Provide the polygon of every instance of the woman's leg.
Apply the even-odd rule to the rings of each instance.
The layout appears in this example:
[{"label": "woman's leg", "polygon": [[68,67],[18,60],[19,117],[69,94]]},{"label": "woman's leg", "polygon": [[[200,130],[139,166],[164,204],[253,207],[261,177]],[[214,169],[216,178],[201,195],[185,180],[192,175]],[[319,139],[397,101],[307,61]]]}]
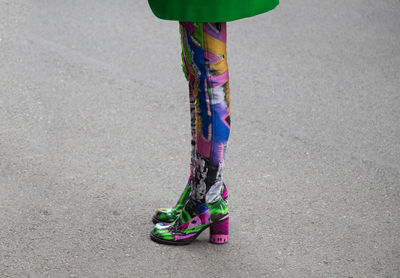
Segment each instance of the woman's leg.
[{"label": "woman's leg", "polygon": [[226,149],[230,131],[230,112],[229,77],[226,56],[226,23],[200,23],[180,22],[180,30],[181,34],[183,63],[185,73],[189,83],[190,98],[192,118],[192,148],[191,171],[192,186],[190,199],[186,202],[177,219],[170,226],[160,223],[156,224],[151,234],[151,238],[157,242],[167,244],[187,244],[194,240],[205,229],[210,227],[210,241],[214,243],[226,243],[228,239],[229,215],[227,204],[223,199],[225,194],[221,198],[222,176]]},{"label": "woman's leg", "polygon": [[192,156],[191,161],[192,189],[191,198],[203,203],[211,203],[220,197],[225,155],[230,132],[230,110],[229,77],[226,50],[226,23],[202,23],[180,22],[180,27],[182,46],[183,66],[189,83],[190,99],[192,118]]},{"label": "woman's leg", "polygon": [[[190,197],[191,191],[194,198],[202,202],[211,202],[220,196],[225,200],[228,196],[227,189],[222,179],[223,160],[225,156],[226,145],[229,134],[229,94],[228,75],[226,59],[226,23],[187,23],[181,22],[180,27],[182,50],[182,67],[189,84],[189,96],[191,123],[191,154],[189,179],[185,188],[174,207],[157,209],[153,219],[154,223],[170,223],[174,221]],[[204,135],[198,127],[207,125],[206,131],[210,130],[210,134]],[[201,109],[208,109],[207,118],[201,115]],[[214,140],[205,140],[202,138],[211,138],[215,132]],[[200,149],[196,149],[196,141],[199,141]],[[192,192],[192,183],[197,185]],[[201,47],[195,50],[194,45]],[[222,122],[224,123],[222,130],[220,127]]]}]

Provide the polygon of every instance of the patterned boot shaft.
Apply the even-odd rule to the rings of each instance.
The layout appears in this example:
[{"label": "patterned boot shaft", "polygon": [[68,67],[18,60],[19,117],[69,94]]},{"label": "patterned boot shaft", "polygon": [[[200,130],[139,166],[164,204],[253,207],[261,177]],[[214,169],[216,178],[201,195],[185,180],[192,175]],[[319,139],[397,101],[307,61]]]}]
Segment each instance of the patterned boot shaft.
[{"label": "patterned boot shaft", "polygon": [[214,23],[180,22],[183,68],[189,84],[189,88],[191,104],[191,110],[194,116],[192,132],[194,140],[194,149],[192,153],[192,160],[193,180],[191,198],[204,203],[209,203],[219,199],[222,185],[225,156],[230,132],[231,119],[230,114],[230,98],[229,75],[227,60],[226,42],[227,36],[226,23]]}]

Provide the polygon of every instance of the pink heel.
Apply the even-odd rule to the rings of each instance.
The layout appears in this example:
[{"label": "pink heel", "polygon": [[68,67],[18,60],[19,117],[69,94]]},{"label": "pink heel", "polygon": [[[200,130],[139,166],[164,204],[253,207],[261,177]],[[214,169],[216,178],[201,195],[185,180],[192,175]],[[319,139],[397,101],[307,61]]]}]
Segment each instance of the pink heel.
[{"label": "pink heel", "polygon": [[229,238],[229,218],[227,218],[227,219],[217,223],[211,225],[210,228],[210,242],[217,244],[223,244],[228,242]]}]

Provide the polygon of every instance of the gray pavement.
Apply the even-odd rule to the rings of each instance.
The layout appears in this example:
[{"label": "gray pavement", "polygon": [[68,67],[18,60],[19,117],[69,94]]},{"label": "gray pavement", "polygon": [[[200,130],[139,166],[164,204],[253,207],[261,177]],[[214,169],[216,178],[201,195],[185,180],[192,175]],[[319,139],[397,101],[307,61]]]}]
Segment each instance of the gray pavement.
[{"label": "gray pavement", "polygon": [[178,23],[159,20],[152,15],[146,1],[68,0],[0,0],[0,277],[325,277],[400,277],[400,2],[396,0],[285,1],[273,12],[228,24],[228,46],[232,101],[232,130],[224,178],[230,189],[231,232],[229,244],[222,246],[209,245],[206,232],[188,247],[159,246],[150,240],[151,216],[155,208],[172,205],[183,188],[188,174],[190,144],[188,91],[180,66]]}]

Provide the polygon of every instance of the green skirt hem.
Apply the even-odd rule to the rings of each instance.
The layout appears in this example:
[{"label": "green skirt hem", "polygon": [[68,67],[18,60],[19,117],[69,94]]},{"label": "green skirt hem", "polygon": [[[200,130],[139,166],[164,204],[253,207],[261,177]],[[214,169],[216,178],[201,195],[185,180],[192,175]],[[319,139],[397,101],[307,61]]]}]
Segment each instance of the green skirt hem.
[{"label": "green skirt hem", "polygon": [[148,0],[150,7],[156,17],[166,20],[197,22],[226,22],[254,16],[260,14],[267,12],[275,8],[279,4],[279,0],[208,0]]}]

